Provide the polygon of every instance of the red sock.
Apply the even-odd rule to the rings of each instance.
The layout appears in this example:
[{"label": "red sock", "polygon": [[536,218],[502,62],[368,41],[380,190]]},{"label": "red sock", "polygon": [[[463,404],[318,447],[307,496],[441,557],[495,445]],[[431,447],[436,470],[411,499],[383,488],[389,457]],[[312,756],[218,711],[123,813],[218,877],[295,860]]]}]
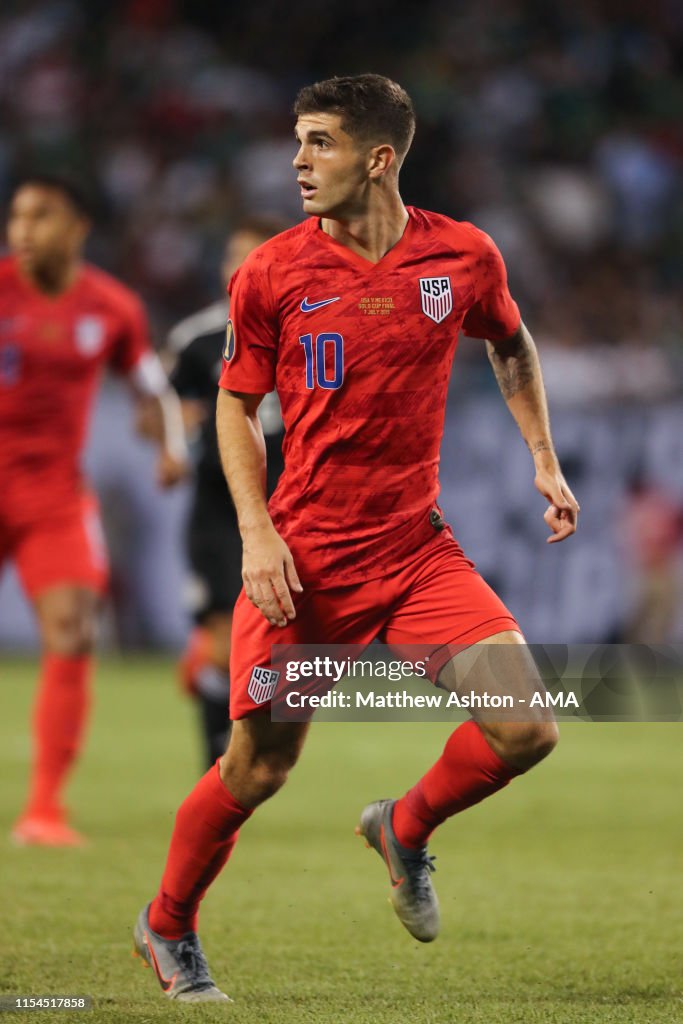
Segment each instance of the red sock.
[{"label": "red sock", "polygon": [[425,844],[433,830],[446,819],[481,801],[503,787],[520,772],[500,759],[487,742],[480,728],[472,719],[461,725],[448,739],[441,757],[418,782],[395,804],[393,812],[393,828],[399,843],[409,848],[419,848]]},{"label": "red sock", "polygon": [[90,685],[93,663],[91,654],[69,657],[49,653],[44,655],[33,716],[34,758],[29,796],[26,814],[60,819],[64,813],[60,798],[70,769],[81,750],[90,703]]},{"label": "red sock", "polygon": [[168,939],[178,939],[188,931],[196,931],[199,904],[210,884],[217,876],[227,861],[237,840],[240,827],[253,812],[241,806],[223,785],[217,762],[199,781],[178,810],[166,865],[160,888],[150,907],[149,920],[152,930]]}]

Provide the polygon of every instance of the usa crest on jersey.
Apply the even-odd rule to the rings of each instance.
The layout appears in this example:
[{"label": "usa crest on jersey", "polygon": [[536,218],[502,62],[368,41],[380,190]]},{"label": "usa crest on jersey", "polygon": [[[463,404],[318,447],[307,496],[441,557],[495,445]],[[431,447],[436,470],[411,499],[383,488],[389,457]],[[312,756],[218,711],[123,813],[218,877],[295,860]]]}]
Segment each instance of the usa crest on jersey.
[{"label": "usa crest on jersey", "polygon": [[103,346],[105,338],[105,324],[100,317],[90,315],[79,318],[75,326],[75,343],[80,354],[87,357],[97,354]]},{"label": "usa crest on jersey", "polygon": [[422,311],[437,324],[443,321],[453,309],[453,299],[450,278],[446,277],[424,278],[419,278]]},{"label": "usa crest on jersey", "polygon": [[262,704],[272,699],[275,691],[280,674],[277,670],[257,666],[253,668],[247,691],[252,700],[257,704]]}]

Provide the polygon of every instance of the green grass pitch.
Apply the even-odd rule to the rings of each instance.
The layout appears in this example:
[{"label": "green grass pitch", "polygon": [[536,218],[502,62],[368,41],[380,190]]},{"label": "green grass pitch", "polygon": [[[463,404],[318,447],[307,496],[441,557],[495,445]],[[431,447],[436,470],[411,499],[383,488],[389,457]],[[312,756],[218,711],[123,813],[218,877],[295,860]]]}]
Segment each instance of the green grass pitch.
[{"label": "green grass pitch", "polygon": [[352,834],[359,811],[369,799],[400,794],[435,759],[449,729],[444,724],[318,724],[287,787],[246,825],[230,866],[211,890],[202,913],[201,933],[214,977],[236,1000],[228,1007],[184,1007],[166,1002],[151,973],[130,957],[130,931],[137,912],[156,888],[176,807],[197,776],[199,760],[193,709],[176,691],[171,663],[162,659],[105,661],[98,671],[95,717],[88,748],[69,792],[75,822],[93,841],[87,850],[13,849],[6,837],[23,797],[29,748],[28,719],[35,664],[8,660],[0,666],[3,713],[0,717],[2,938],[1,993],[91,994],[96,1004],[92,1013],[30,1013],[30,1020],[100,1022],[233,1021],[237,1024],[390,1024],[583,1024],[679,1022],[683,1020],[681,953],[683,947],[681,769],[681,725],[565,725],[560,747],[545,765],[442,828],[432,843],[443,915],[443,934],[429,947],[413,942],[396,920],[387,901],[387,878],[379,858]]}]

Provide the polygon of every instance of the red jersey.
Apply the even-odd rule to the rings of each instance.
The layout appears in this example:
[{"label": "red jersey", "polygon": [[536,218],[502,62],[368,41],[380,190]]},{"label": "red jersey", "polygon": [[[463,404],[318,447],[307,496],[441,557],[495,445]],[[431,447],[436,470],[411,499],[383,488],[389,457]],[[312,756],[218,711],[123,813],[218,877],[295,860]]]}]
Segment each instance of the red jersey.
[{"label": "red jersey", "polygon": [[142,305],[131,291],[103,271],[84,264],[71,288],[54,299],[38,291],[20,272],[13,257],[0,260],[0,487],[5,495],[33,490],[39,502],[47,485],[53,494],[78,485],[80,474],[80,458],[95,392],[102,369],[107,365],[127,374],[149,350],[148,327]]},{"label": "red jersey", "polygon": [[459,333],[496,340],[511,336],[519,328],[520,312],[509,294],[503,260],[492,240],[475,226],[409,207],[409,220],[401,240],[375,265],[321,231],[319,218],[312,218],[260,246],[248,258],[231,284],[231,313],[220,387],[242,393],[266,393],[277,387],[286,433],[283,446],[286,467],[268,507],[276,528],[289,545],[302,580],[328,586],[375,578],[402,567],[436,534],[429,517],[439,491],[438,468],[450,371]]}]

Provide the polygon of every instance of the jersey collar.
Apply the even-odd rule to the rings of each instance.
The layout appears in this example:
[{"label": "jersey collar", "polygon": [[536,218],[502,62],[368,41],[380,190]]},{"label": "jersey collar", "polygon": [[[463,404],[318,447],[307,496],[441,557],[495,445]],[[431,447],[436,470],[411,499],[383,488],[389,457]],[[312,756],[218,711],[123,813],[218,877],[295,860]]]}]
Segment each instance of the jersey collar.
[{"label": "jersey collar", "polygon": [[331,248],[348,263],[367,274],[371,274],[376,271],[385,270],[399,262],[409,248],[411,244],[415,228],[415,221],[412,207],[407,206],[408,218],[403,234],[396,244],[376,263],[365,258],[323,231],[321,227],[321,218],[314,218],[317,235],[318,239]]}]

